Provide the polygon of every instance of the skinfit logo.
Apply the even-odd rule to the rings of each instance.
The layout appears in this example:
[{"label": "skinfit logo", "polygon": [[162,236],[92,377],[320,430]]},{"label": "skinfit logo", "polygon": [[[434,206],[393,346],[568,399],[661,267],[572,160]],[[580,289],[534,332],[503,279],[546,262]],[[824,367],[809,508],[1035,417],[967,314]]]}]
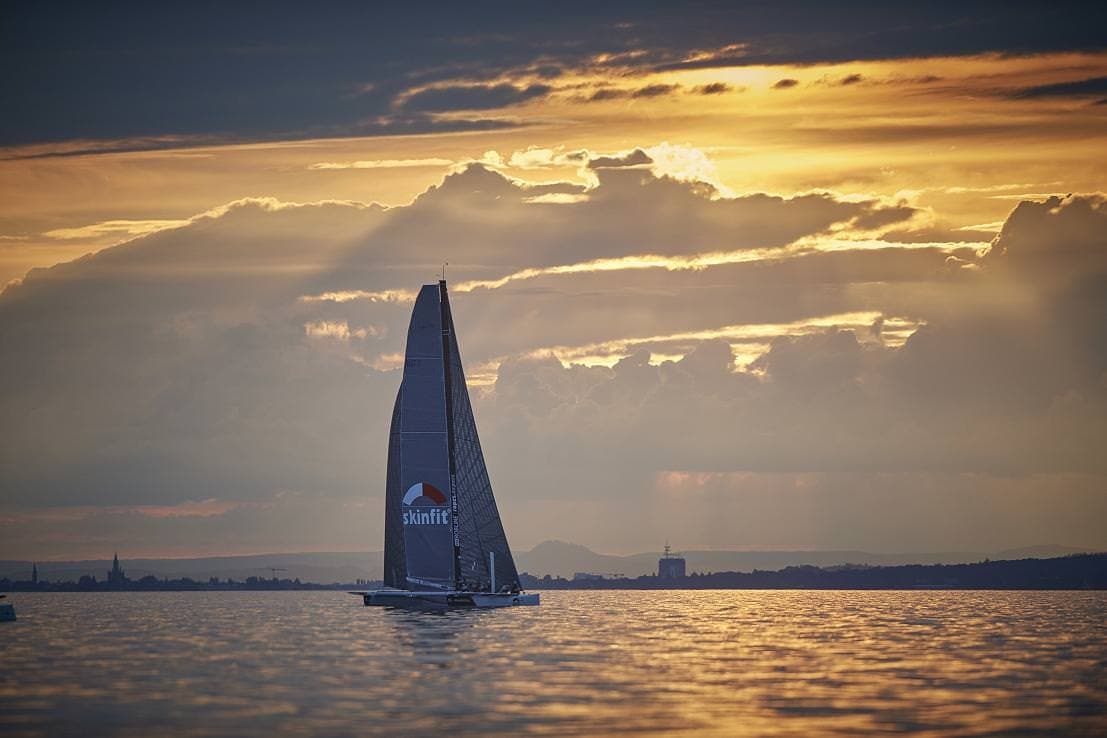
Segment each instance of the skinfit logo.
[{"label": "skinfit logo", "polygon": [[424,482],[412,485],[406,492],[402,501],[403,511],[402,516],[404,525],[448,525],[450,521],[446,495],[442,491],[430,484]]}]

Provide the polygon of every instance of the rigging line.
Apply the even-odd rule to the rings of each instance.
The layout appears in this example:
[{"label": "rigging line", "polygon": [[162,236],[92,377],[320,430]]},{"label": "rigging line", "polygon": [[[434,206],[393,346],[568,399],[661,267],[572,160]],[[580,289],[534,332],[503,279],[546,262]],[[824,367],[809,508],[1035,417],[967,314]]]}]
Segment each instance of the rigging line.
[{"label": "rigging line", "polygon": [[455,438],[455,429],[453,420],[453,395],[450,354],[452,327],[452,318],[450,312],[446,282],[444,278],[439,283],[439,298],[442,352],[442,361],[447,432],[447,447],[452,514],[451,519],[453,546],[453,576],[455,589],[460,589],[461,567],[461,558],[458,489],[456,480],[457,474]]}]

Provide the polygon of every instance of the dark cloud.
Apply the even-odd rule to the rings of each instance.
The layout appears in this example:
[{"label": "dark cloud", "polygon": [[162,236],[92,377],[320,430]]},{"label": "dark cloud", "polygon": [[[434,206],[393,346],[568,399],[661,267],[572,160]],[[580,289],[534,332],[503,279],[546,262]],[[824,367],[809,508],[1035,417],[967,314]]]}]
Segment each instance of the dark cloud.
[{"label": "dark cloud", "polygon": [[680,85],[674,84],[655,84],[633,89],[624,89],[605,87],[594,92],[585,99],[590,102],[597,102],[618,99],[636,99],[660,97],[674,94],[680,89]]},{"label": "dark cloud", "polygon": [[547,85],[538,84],[522,87],[504,83],[496,85],[468,85],[431,88],[419,91],[402,98],[400,105],[404,110],[419,112],[437,112],[457,110],[480,110],[500,108],[518,104],[548,94],[552,88]]},{"label": "dark cloud", "polygon": [[[781,25],[771,31],[761,22],[767,20],[758,10],[736,11],[730,17],[746,22],[745,33],[732,35],[732,42],[714,54],[697,54],[657,65],[661,70],[768,64],[812,64],[866,60],[971,55],[987,51],[1016,55],[1040,53],[1050,50],[1102,50],[1105,44],[1089,29],[1078,29],[1071,21],[1072,13],[1089,8],[1080,2],[1047,8],[1035,3],[1004,4],[991,2],[974,5],[971,11],[953,0],[912,8],[876,8],[864,2],[840,4],[833,9],[802,3],[792,8],[800,14],[778,19]],[[1107,14],[1099,7],[1091,11],[1095,23],[1102,22]]]},{"label": "dark cloud", "polygon": [[772,85],[772,89],[787,89],[795,87],[799,84],[798,80],[791,78],[785,78],[778,81]]},{"label": "dark cloud", "polygon": [[598,156],[589,160],[587,164],[588,168],[593,169],[606,169],[647,165],[652,163],[652,159],[642,150],[636,148],[628,154],[621,156]]},{"label": "dark cloud", "polygon": [[1007,54],[1103,49],[1104,10],[1084,4],[933,3],[912,7],[874,7],[869,3],[836,4],[833,10],[810,2],[784,3],[784,8],[699,2],[678,9],[663,3],[618,2],[570,9],[541,6],[507,12],[497,4],[478,7],[439,7],[432,13],[401,5],[387,7],[340,4],[320,10],[292,3],[270,3],[261,17],[252,8],[189,3],[107,7],[69,7],[61,15],[48,6],[25,5],[6,13],[0,34],[0,62],[7,70],[25,70],[2,77],[0,94],[9,104],[0,120],[0,146],[80,139],[139,140],[168,136],[213,137],[223,140],[350,134],[360,121],[388,114],[394,98],[406,89],[438,83],[495,85],[506,76],[555,79],[567,69],[591,68],[605,54],[601,67],[632,73],[663,69],[768,64],[810,64],[856,60],[976,54],[991,51]]},{"label": "dark cloud", "polygon": [[[854,73],[841,77],[824,77],[812,83],[816,85],[835,87],[843,87],[856,85],[866,80],[865,77],[858,73]],[[882,84],[902,84],[906,83],[911,84],[917,83],[917,80],[905,80],[901,78],[885,79]]]},{"label": "dark cloud", "polygon": [[916,213],[916,208],[902,204],[895,206],[887,206],[872,209],[856,217],[852,222],[855,227],[866,230],[879,228],[907,220]]},{"label": "dark cloud", "polygon": [[526,70],[544,79],[555,79],[561,76],[565,73],[564,69],[558,66],[553,66],[547,65],[545,66],[539,65]]},{"label": "dark cloud", "polygon": [[406,135],[476,131],[487,131],[526,127],[525,122],[503,120],[498,118],[465,118],[452,116],[446,119],[429,114],[405,112],[397,114],[389,114],[363,121],[350,129],[350,133],[362,136],[377,136]]},{"label": "dark cloud", "polygon": [[615,88],[603,88],[598,90],[588,97],[588,101],[601,101],[624,98],[628,96],[629,91]]},{"label": "dark cloud", "polygon": [[649,98],[670,95],[680,89],[680,85],[674,84],[652,84],[634,90],[631,94],[631,98]]},{"label": "dark cloud", "polygon": [[1029,99],[1063,97],[1097,97],[1107,92],[1107,76],[1102,76],[1074,81],[1041,85],[1025,88],[1010,94],[1013,99]]},{"label": "dark cloud", "polygon": [[862,364],[862,348],[853,331],[832,329],[825,332],[795,338],[783,337],[774,340],[770,349],[751,365],[753,369],[763,370],[772,381],[780,383],[794,391],[808,392],[815,391],[839,391],[850,388],[857,380]]},{"label": "dark cloud", "polygon": [[1070,197],[1052,197],[1042,202],[1021,202],[1011,214],[984,257],[984,262],[997,268],[1015,269],[1029,277],[1043,281],[1055,278],[1067,280],[1097,273],[1107,273],[1107,200],[1104,196]]},{"label": "dark cloud", "polygon": [[[298,137],[298,132],[283,131],[278,133],[257,135],[248,139],[233,135],[195,135],[115,140],[76,140],[58,145],[47,144],[15,147],[0,152],[0,161],[72,157],[104,153],[118,153],[235,144],[264,141],[278,141]],[[447,118],[428,113],[403,110],[370,117],[337,129],[313,129],[312,135],[318,137],[339,135],[362,136],[384,136],[500,130],[526,127],[528,122],[498,118],[465,117],[454,115]]]},{"label": "dark cloud", "polygon": [[728,84],[723,82],[717,82],[695,87],[692,92],[704,95],[714,95],[723,94],[731,91],[735,88]]},{"label": "dark cloud", "polygon": [[[933,123],[884,123],[841,125],[816,121],[799,123],[790,128],[790,135],[824,143],[832,141],[862,143],[956,139],[967,141],[977,139],[995,139],[1002,136],[1005,140],[1038,139],[1041,134],[1041,125],[1037,120],[1027,119],[1020,120],[1013,118],[996,121],[961,121],[950,123],[937,121]],[[1054,123],[1054,132],[1059,136],[1097,136],[1103,124],[1091,116],[1072,116]]]}]

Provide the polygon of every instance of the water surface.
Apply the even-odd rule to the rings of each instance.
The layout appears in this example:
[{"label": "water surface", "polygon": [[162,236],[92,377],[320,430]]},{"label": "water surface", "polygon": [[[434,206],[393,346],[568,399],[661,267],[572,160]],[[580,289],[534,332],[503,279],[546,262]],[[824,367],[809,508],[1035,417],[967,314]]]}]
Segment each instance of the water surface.
[{"label": "water surface", "polygon": [[584,735],[793,736],[840,735],[1107,735],[1107,592],[822,591],[543,591],[543,606],[494,612],[416,613],[361,606],[360,599],[338,592],[245,592],[14,594],[19,621],[0,624],[0,736],[211,736]]}]

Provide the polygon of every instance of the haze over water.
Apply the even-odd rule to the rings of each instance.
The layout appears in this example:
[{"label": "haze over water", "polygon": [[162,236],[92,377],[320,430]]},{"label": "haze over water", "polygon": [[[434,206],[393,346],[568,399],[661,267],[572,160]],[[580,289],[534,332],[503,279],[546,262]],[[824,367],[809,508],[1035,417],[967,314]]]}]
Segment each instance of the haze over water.
[{"label": "haze over water", "polygon": [[250,592],[18,594],[19,621],[0,628],[5,663],[0,673],[0,732],[7,736],[290,735],[691,735],[1096,735],[1107,730],[1105,592],[837,591],[714,591],[612,592],[543,592],[543,606],[500,612],[457,612],[439,615],[363,607],[356,598],[337,592],[256,593]]}]

